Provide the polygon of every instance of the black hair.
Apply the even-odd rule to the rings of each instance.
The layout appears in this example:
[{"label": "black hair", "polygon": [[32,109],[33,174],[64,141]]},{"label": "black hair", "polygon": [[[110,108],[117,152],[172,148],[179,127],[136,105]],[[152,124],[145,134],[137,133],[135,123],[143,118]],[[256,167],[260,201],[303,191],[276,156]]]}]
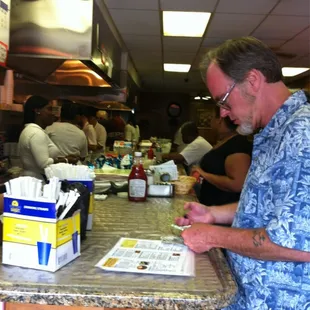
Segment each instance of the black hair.
[{"label": "black hair", "polygon": [[[234,131],[237,129],[238,125],[236,125],[228,116],[223,118],[222,118],[225,123],[226,126],[229,130]],[[220,113],[220,109],[217,105],[215,108],[215,118],[217,119],[221,118]]]},{"label": "black hair", "polygon": [[181,130],[182,135],[188,135],[192,137],[197,137],[199,136],[199,132],[197,126],[194,122],[187,122],[189,123],[185,123]]},{"label": "black hair", "polygon": [[78,112],[78,105],[69,100],[65,99],[60,101],[62,105],[61,108],[61,120],[63,120],[74,121]]},{"label": "black hair", "polygon": [[132,113],[129,115],[128,122],[129,123],[131,123],[135,128],[137,125],[135,115]]},{"label": "black hair", "polygon": [[49,104],[49,100],[43,97],[34,95],[36,96],[31,96],[31,97],[27,99],[26,103],[24,105],[24,124],[33,123],[35,122],[36,114],[36,109],[40,110]]},{"label": "black hair", "polygon": [[208,52],[202,61],[200,67],[202,71],[203,77],[205,77],[210,64],[213,62],[217,64],[222,71],[236,82],[243,82],[250,70],[255,69],[261,72],[265,77],[267,83],[274,83],[283,80],[282,71],[282,67],[276,55],[269,47],[259,40],[253,37],[243,37],[236,39],[231,39],[226,41],[218,47]]}]

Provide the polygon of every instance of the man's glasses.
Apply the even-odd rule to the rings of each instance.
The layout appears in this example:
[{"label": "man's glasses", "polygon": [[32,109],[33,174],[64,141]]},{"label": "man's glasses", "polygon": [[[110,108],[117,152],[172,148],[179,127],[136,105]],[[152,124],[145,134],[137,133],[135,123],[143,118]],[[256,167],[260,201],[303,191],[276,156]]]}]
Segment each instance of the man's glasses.
[{"label": "man's glasses", "polygon": [[229,96],[236,85],[236,83],[235,81],[226,93],[221,99],[216,102],[216,105],[221,108],[229,111],[231,110],[230,106],[229,105],[228,106],[226,102]]}]

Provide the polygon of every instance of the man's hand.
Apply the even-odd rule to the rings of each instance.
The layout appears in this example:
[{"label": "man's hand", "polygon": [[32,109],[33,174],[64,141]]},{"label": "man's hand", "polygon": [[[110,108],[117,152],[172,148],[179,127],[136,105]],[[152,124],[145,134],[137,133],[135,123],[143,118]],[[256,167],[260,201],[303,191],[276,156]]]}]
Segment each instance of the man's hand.
[{"label": "man's hand", "polygon": [[185,204],[184,209],[190,211],[183,217],[179,217],[175,219],[176,224],[180,226],[185,226],[197,223],[214,224],[215,222],[215,218],[212,214],[209,208],[199,203],[195,202],[189,202]]},{"label": "man's hand", "polygon": [[184,240],[184,244],[188,246],[191,250],[197,253],[202,253],[208,251],[212,248],[214,247],[214,245],[212,237],[212,225],[208,225],[200,223],[195,223],[197,224],[193,224],[190,228],[184,230],[181,235],[182,236]]},{"label": "man's hand", "polygon": [[77,164],[78,160],[79,162],[79,157],[78,157],[74,155],[70,155],[66,156],[66,157],[68,161],[68,163],[73,164]]}]

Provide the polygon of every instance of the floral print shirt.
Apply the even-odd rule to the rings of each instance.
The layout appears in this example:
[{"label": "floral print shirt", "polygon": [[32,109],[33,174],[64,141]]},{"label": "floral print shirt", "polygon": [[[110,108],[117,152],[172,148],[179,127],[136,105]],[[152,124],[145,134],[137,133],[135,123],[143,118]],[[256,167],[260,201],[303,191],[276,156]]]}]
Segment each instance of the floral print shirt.
[{"label": "floral print shirt", "polygon": [[[271,241],[280,246],[298,250],[310,252],[310,105],[302,91],[298,91],[288,98],[261,132],[255,136],[253,150],[252,162],[240,199],[236,215],[232,226],[242,228],[265,228]],[[310,310],[310,263],[275,261],[264,261],[242,256],[227,250],[228,260],[238,285],[238,292],[234,304],[225,309],[285,310],[289,309],[302,310]]]}]

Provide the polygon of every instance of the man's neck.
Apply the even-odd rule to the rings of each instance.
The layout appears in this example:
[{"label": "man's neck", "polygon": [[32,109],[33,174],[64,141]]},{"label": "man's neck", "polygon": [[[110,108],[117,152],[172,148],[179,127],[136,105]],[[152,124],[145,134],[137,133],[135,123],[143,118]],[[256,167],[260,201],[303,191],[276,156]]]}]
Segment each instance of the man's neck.
[{"label": "man's neck", "polygon": [[273,83],[267,84],[263,95],[260,101],[262,102],[261,109],[260,119],[259,123],[260,127],[265,127],[276,113],[280,107],[281,107],[291,94],[287,87],[281,82],[277,82],[279,83]]}]

